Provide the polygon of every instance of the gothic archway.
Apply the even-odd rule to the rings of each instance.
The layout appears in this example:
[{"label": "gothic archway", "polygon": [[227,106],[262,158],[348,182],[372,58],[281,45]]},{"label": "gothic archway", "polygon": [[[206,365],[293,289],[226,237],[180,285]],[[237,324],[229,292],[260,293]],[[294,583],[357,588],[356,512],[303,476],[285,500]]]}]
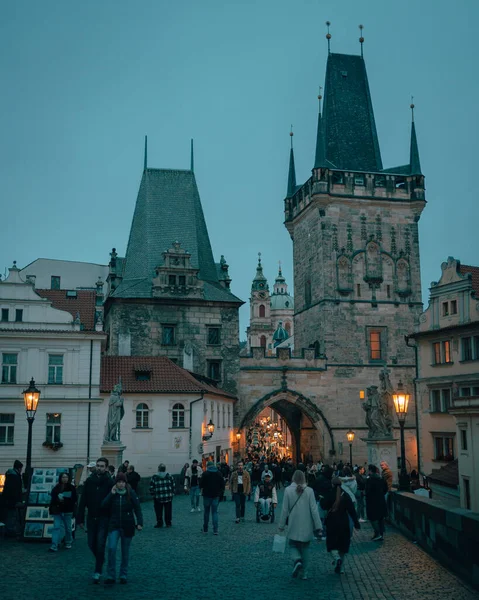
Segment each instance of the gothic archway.
[{"label": "gothic archway", "polygon": [[[240,423],[240,430],[250,425],[266,407],[271,407],[284,419],[295,441],[294,457],[298,458],[306,454],[307,442],[305,435],[310,435],[310,449],[314,446],[315,451],[310,454],[321,454],[313,457],[328,460],[335,452],[334,436],[330,426],[321,409],[308,398],[297,391],[286,389],[278,389],[267,394],[255,402],[243,416]],[[306,434],[305,429],[302,425],[305,421],[304,416],[311,426]],[[312,442],[314,437],[314,445]]]}]

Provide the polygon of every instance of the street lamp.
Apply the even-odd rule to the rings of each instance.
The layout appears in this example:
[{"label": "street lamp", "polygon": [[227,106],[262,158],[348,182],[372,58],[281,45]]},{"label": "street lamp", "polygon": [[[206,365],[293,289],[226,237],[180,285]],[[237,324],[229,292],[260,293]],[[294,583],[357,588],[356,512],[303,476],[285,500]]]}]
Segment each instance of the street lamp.
[{"label": "street lamp", "polygon": [[350,449],[350,466],[352,470],[352,444],[354,440],[355,434],[353,430],[352,432],[351,428],[346,434]]},{"label": "street lamp", "polygon": [[209,423],[206,426],[206,428],[208,432],[208,434],[203,435],[203,440],[205,441],[210,439],[213,435],[215,428],[215,426],[211,419],[210,419]]},{"label": "street lamp", "polygon": [[31,477],[32,432],[32,428],[41,392],[35,387],[34,379],[32,377],[28,388],[23,391],[24,401],[28,425],[28,430],[27,453],[25,474],[26,476],[26,488],[29,485]]},{"label": "street lamp", "polygon": [[404,428],[409,402],[410,396],[404,389],[404,387],[401,381],[399,381],[396,392],[393,395],[393,400],[400,428],[401,442],[401,467],[399,479],[399,489],[403,491],[410,491],[410,484],[409,477],[406,470],[405,444],[404,435]]}]

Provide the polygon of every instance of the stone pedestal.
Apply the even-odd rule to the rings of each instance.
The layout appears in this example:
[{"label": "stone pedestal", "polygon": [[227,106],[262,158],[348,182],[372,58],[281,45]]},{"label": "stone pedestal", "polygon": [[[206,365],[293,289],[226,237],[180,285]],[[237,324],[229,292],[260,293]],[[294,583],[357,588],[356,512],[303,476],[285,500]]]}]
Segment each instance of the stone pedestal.
[{"label": "stone pedestal", "polygon": [[101,447],[102,456],[109,460],[109,464],[118,468],[123,462],[123,452],[126,447],[121,441],[117,442],[104,442]]},{"label": "stone pedestal", "polygon": [[368,453],[368,464],[373,464],[380,468],[380,462],[383,461],[387,462],[393,474],[393,483],[398,483],[397,450],[397,439],[389,438],[362,438],[362,441],[366,442]]}]

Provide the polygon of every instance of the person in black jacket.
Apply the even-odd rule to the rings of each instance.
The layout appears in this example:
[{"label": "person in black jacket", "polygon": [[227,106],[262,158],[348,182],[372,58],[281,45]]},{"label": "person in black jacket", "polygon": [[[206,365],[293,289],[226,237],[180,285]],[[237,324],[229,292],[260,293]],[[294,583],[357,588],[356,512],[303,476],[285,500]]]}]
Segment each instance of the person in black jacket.
[{"label": "person in black jacket", "polygon": [[76,488],[71,484],[71,477],[68,472],[60,473],[58,484],[51,490],[51,500],[49,510],[54,520],[54,525],[52,533],[52,542],[49,552],[57,552],[62,539],[65,538],[65,549],[72,549],[72,520],[77,498]]},{"label": "person in black jacket", "polygon": [[135,492],[136,494],[137,490],[141,477],[135,470],[135,466],[130,464],[127,471],[126,476],[127,478],[127,482]]},{"label": "person in black jacket", "polygon": [[385,495],[388,491],[388,486],[385,479],[379,475],[378,468],[374,465],[368,465],[369,475],[366,481],[365,487],[366,509],[367,517],[371,522],[374,531],[374,535],[371,541],[383,541],[384,537],[384,520],[387,514],[387,508]]},{"label": "person in black jacket", "polygon": [[94,583],[99,583],[104,563],[108,521],[108,513],[102,506],[102,502],[110,492],[111,488],[114,483],[107,472],[108,460],[102,457],[96,461],[96,472],[91,475],[85,482],[83,492],[80,499],[77,517],[77,525],[83,529],[85,512],[85,508],[88,508],[87,526],[88,544],[91,551],[95,557],[95,571],[93,575],[93,579]]},{"label": "person in black jacket", "polygon": [[207,468],[199,480],[199,486],[203,493],[204,515],[204,522],[202,532],[207,533],[208,531],[210,509],[212,514],[212,518],[214,535],[218,535],[218,508],[219,500],[223,493],[225,488],[225,482],[223,477],[213,462],[209,461],[207,464]]},{"label": "person in black jacket", "polygon": [[332,484],[331,482],[333,474],[333,469],[328,465],[323,465],[321,471],[316,479],[313,483],[312,486],[318,506],[318,509],[322,524],[322,539],[326,540],[327,531],[326,520],[327,511],[324,510],[321,506],[321,500],[327,496],[332,491]]},{"label": "person in black jacket", "polygon": [[1,496],[1,500],[3,504],[6,515],[6,529],[5,533],[6,537],[16,537],[19,532],[19,527],[17,511],[17,506],[22,500],[22,496],[23,490],[21,473],[24,465],[18,460],[15,461],[12,469],[8,469],[5,476],[4,490]]},{"label": "person in black jacket", "polygon": [[108,537],[108,555],[107,578],[104,584],[114,584],[116,580],[116,555],[118,543],[121,538],[121,552],[120,583],[126,584],[129,559],[130,545],[136,529],[141,530],[143,526],[143,518],[140,503],[135,492],[127,482],[127,476],[123,473],[117,473],[115,485],[101,505],[109,512]]}]

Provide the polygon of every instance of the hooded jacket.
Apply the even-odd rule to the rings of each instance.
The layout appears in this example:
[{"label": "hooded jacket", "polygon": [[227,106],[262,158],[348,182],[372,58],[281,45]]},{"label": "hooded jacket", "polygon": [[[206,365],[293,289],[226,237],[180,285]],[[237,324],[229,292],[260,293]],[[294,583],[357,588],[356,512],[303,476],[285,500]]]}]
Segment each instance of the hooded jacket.
[{"label": "hooded jacket", "polygon": [[20,472],[13,468],[7,470],[5,478],[4,490],[2,495],[2,499],[6,508],[9,509],[14,508],[16,504],[22,500],[22,480]]},{"label": "hooded jacket", "polygon": [[209,498],[214,498],[222,496],[225,486],[224,478],[215,465],[208,467],[199,480],[199,485],[202,490],[203,496]]},{"label": "hooded jacket", "polygon": [[354,505],[356,505],[357,500],[356,499],[357,483],[356,479],[353,475],[352,477],[340,477],[342,489],[349,495]]},{"label": "hooded jacket", "polygon": [[130,486],[122,492],[118,491],[114,494],[110,492],[107,497],[103,500],[103,507],[109,516],[108,531],[121,530],[126,537],[133,537],[135,530],[135,515],[137,525],[143,526],[143,517],[140,504],[137,495]]},{"label": "hooded jacket", "polygon": [[175,486],[174,478],[166,471],[158,472],[151,478],[150,483],[149,490],[154,499],[160,502],[170,502],[174,496]]}]

